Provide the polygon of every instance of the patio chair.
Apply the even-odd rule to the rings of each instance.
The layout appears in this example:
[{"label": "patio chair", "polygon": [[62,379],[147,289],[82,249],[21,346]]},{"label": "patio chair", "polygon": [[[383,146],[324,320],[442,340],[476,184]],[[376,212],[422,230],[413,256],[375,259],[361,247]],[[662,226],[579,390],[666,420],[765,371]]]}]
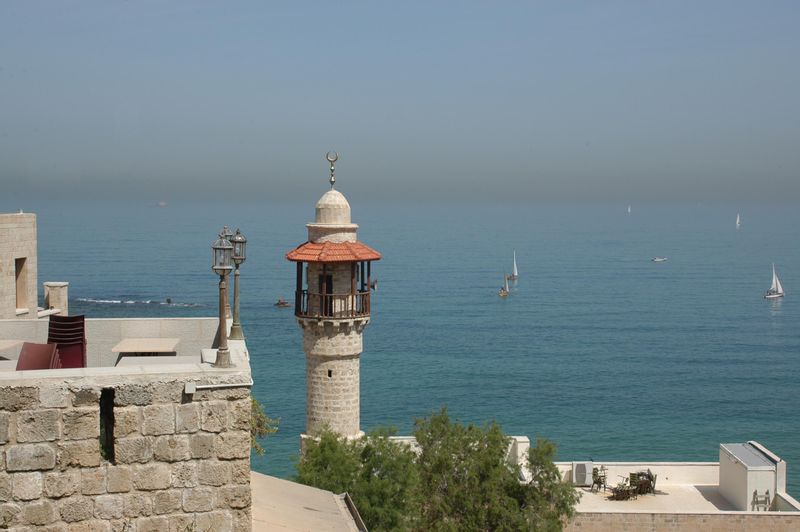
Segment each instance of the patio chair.
[{"label": "patio chair", "polygon": [[38,343],[24,342],[22,346],[16,367],[16,371],[51,369],[60,368],[57,345],[52,343],[42,344]]},{"label": "patio chair", "polygon": [[86,351],[85,320],[83,315],[73,316],[67,316],[51,315],[49,319],[48,338],[48,343],[54,343],[58,345],[59,357],[62,368],[81,368],[86,367]]},{"label": "patio chair", "polygon": [[605,474],[602,474],[597,467],[593,468],[592,477],[593,478],[592,485],[589,491],[594,491],[594,487],[597,486],[598,492],[601,485],[605,493],[606,489],[606,478]]},{"label": "patio chair", "polygon": [[639,473],[629,473],[629,485],[631,489],[631,493],[634,498],[638,495],[640,486],[639,477]]}]

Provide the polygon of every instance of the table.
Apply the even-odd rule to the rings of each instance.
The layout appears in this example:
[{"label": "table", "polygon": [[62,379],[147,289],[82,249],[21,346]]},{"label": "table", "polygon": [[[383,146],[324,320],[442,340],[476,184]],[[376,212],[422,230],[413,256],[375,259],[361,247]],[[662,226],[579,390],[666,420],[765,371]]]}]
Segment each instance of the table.
[{"label": "table", "polygon": [[115,367],[127,367],[140,366],[161,365],[188,364],[199,364],[201,361],[199,356],[165,356],[151,355],[149,356],[127,356],[122,358],[116,363]]},{"label": "table", "polygon": [[112,348],[112,353],[166,353],[175,352],[180,341],[180,338],[125,338]]}]

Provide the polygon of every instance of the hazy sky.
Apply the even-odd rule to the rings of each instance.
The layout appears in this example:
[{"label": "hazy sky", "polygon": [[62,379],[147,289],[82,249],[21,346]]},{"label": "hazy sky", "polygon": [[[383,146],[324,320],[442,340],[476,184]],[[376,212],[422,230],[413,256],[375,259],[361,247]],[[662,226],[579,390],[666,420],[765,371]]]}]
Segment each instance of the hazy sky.
[{"label": "hazy sky", "polygon": [[758,197],[800,201],[800,7],[799,1],[461,2],[36,2],[3,0],[0,4],[0,192],[4,197],[119,196],[147,200],[212,197],[237,187],[251,200],[268,202],[318,196],[326,184],[325,152],[332,147],[341,153],[337,184],[348,196],[405,201],[419,197],[435,200],[586,201],[742,201]]}]

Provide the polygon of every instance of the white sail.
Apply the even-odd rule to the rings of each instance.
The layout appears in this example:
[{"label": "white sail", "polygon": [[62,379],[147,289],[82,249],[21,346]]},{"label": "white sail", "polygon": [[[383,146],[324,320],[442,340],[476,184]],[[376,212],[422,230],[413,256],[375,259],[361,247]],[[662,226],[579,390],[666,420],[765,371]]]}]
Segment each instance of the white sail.
[{"label": "white sail", "polygon": [[514,251],[513,258],[512,277],[515,280],[518,276],[518,271],[517,267],[515,249]]},{"label": "white sail", "polygon": [[784,292],[783,288],[777,275],[774,264],[773,265],[773,273],[772,284],[769,292],[776,294],[783,294]]},{"label": "white sail", "polygon": [[627,213],[630,214],[631,212],[631,205],[628,205],[627,209]]},{"label": "white sail", "polygon": [[741,227],[741,220],[740,215],[741,214],[737,213],[736,222],[736,226],[737,228]]},{"label": "white sail", "polygon": [[505,276],[504,275],[504,280],[503,289],[505,292],[509,292],[508,278]]}]

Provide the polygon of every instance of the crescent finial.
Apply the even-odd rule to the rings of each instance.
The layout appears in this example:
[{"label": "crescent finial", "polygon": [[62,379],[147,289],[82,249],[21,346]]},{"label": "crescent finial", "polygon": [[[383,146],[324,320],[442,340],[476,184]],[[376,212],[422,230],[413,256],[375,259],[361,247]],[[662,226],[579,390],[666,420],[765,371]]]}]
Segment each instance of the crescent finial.
[{"label": "crescent finial", "polygon": [[336,181],[335,176],[335,164],[338,160],[339,156],[338,152],[332,150],[326,153],[326,159],[330,164],[330,176],[329,181],[331,185],[331,189],[333,190]]}]

